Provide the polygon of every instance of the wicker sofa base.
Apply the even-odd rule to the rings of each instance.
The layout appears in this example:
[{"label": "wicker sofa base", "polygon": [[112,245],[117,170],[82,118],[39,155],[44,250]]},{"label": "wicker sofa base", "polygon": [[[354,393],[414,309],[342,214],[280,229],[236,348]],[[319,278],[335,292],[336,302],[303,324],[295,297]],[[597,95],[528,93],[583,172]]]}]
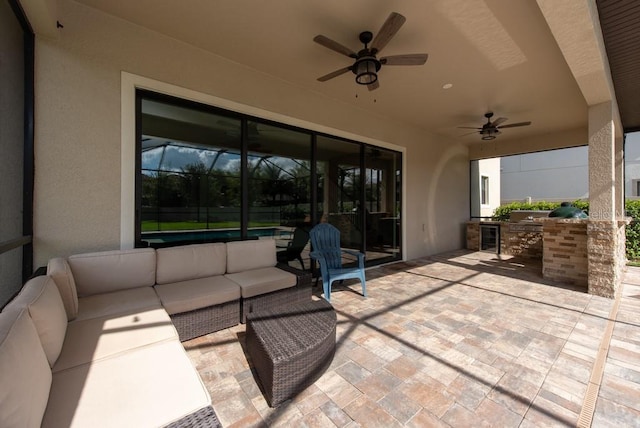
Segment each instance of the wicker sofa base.
[{"label": "wicker sofa base", "polygon": [[281,305],[286,305],[291,304],[302,303],[311,301],[312,291],[311,284],[303,284],[256,296],[242,299],[242,307],[241,322],[245,324],[247,315],[251,313],[271,309]]},{"label": "wicker sofa base", "polygon": [[222,427],[212,407],[208,406],[197,411],[189,415],[166,426],[165,428],[218,428]]},{"label": "wicker sofa base", "polygon": [[213,332],[238,325],[240,318],[240,303],[238,299],[233,301],[224,303],[187,312],[170,315],[172,321],[178,333],[180,341],[185,341]]},{"label": "wicker sofa base", "polygon": [[312,273],[291,267],[286,264],[279,263],[277,267],[288,272],[295,274],[297,277],[297,282],[295,286],[248,298],[242,298],[241,323],[245,323],[247,315],[253,312],[269,310],[277,306],[289,304],[302,303],[310,301],[312,293]]},{"label": "wicker sofa base", "polygon": [[321,376],[331,363],[335,352],[336,340],[336,314],[331,305],[323,299],[252,313],[248,315],[246,333],[247,351],[255,368],[259,381],[263,388],[267,401],[271,407],[275,407],[301,392]]}]

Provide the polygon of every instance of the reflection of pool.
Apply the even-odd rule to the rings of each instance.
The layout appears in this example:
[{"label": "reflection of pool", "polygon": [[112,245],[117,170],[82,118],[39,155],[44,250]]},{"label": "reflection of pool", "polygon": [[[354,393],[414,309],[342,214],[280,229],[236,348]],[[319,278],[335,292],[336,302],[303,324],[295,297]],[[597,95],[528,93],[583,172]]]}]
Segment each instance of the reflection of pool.
[{"label": "reflection of pool", "polygon": [[[221,242],[240,239],[240,229],[217,229],[215,230],[168,231],[150,232],[142,232],[142,240],[151,243],[164,243],[188,241],[189,242],[199,241],[214,242],[216,241]],[[265,227],[261,228],[253,228],[248,230],[248,234],[249,238],[276,236],[279,238],[288,238],[291,232],[286,229],[282,229],[278,227]]]}]

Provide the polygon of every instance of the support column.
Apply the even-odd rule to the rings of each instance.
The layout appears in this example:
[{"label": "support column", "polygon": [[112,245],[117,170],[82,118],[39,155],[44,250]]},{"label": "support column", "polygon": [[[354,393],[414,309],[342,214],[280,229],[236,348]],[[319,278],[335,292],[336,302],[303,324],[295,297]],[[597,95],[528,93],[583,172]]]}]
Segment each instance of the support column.
[{"label": "support column", "polygon": [[616,191],[621,184],[617,179],[618,164],[615,135],[613,103],[609,101],[589,107],[589,222],[587,227],[588,271],[588,293],[611,298],[615,297],[620,284],[625,263],[624,252],[620,250],[624,247],[624,224],[617,221],[620,214],[619,196]]}]

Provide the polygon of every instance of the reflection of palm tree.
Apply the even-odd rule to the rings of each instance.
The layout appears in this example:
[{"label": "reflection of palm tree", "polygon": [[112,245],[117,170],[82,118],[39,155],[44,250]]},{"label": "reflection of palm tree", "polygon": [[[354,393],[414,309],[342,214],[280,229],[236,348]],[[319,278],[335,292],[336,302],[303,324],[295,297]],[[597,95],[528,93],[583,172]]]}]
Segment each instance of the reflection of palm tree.
[{"label": "reflection of palm tree", "polygon": [[240,165],[238,164],[230,170],[228,167],[222,168],[217,168],[213,169],[209,172],[207,184],[209,195],[210,206],[214,206],[218,207],[225,206],[229,206],[240,207]]},{"label": "reflection of palm tree", "polygon": [[188,164],[181,168],[182,172],[182,181],[187,207],[196,207],[196,221],[200,223],[200,207],[203,205],[208,206],[206,187],[205,190],[204,203],[202,203],[201,199],[201,180],[207,177],[208,169],[202,161]]},{"label": "reflection of palm tree", "polygon": [[284,195],[288,194],[288,180],[283,178],[283,170],[278,165],[268,162],[264,162],[257,173],[255,177],[261,180],[262,195],[269,195],[272,204],[275,205],[279,195]]},{"label": "reflection of palm tree", "polygon": [[239,166],[233,170],[225,169],[210,169],[202,162],[197,162],[183,166],[181,175],[182,187],[182,192],[185,196],[186,201],[186,206],[206,207],[219,206],[239,206],[240,202],[239,197],[240,193]]}]

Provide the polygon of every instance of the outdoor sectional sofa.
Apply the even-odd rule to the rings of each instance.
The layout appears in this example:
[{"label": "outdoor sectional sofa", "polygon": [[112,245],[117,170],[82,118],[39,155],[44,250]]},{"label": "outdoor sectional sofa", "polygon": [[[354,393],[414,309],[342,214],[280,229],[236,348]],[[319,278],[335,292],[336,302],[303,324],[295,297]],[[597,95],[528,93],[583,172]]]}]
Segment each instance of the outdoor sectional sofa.
[{"label": "outdoor sectional sofa", "polygon": [[238,324],[244,313],[279,303],[311,300],[311,275],[277,266],[274,240],[255,240],[228,243],[200,244],[154,250],[149,248],[92,253],[52,259],[49,263],[46,275],[32,278],[0,314],[0,427],[133,426],[217,426],[217,421],[207,391],[179,341]]}]

